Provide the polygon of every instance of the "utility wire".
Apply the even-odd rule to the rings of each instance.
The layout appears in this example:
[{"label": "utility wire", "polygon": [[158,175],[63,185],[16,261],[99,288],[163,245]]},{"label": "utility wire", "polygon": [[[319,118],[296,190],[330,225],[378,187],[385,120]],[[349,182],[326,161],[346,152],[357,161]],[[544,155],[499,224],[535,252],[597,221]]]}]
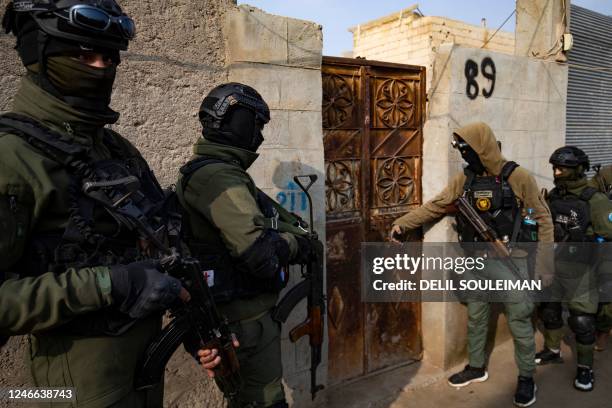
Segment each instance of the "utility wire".
[{"label": "utility wire", "polygon": [[484,48],[493,38],[501,29],[516,12],[516,10],[515,8],[512,12],[490,37],[489,37],[481,47],[482,48]]}]

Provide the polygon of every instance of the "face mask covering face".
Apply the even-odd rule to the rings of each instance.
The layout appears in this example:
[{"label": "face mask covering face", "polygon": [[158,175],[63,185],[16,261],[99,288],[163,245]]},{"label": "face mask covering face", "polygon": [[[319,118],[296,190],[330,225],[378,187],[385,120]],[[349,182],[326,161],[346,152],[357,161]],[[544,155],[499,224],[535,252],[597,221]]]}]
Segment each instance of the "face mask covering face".
[{"label": "face mask covering face", "polygon": [[104,68],[93,67],[82,62],[74,57],[64,56],[48,57],[47,64],[47,74],[52,84],[62,96],[91,99],[105,106],[110,104],[112,89],[116,74],[116,63]]}]

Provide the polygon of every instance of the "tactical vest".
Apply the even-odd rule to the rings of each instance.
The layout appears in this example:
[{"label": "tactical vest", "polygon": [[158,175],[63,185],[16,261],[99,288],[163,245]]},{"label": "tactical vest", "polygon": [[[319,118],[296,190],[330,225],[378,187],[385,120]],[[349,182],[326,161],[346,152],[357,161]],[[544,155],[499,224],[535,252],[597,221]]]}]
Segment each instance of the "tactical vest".
[{"label": "tactical vest", "polygon": [[[465,168],[466,179],[464,186],[464,195],[481,216],[484,221],[494,230],[503,241],[512,242],[523,240],[521,236],[521,208],[507,179],[519,165],[509,160],[503,167],[500,176],[479,176],[470,170]],[[467,220],[459,214],[457,218],[457,229],[460,242],[476,242],[480,240],[480,236]]]},{"label": "tactical vest", "polygon": [[[188,212],[184,207],[185,203],[179,203],[181,208],[182,220],[181,238],[189,249],[192,256],[197,258],[206,274],[209,286],[216,302],[222,304],[233,300],[253,297],[265,293],[277,293],[287,284],[286,280],[282,282],[259,279],[244,271],[237,259],[232,256],[220,238],[216,239],[214,243],[201,241],[191,232],[190,217]],[[279,220],[279,212],[271,203],[271,199],[258,189],[255,200],[265,219],[255,221],[265,228],[279,232],[279,224],[283,226],[283,222]],[[180,170],[182,176],[180,188],[184,192],[190,179],[196,171],[207,165],[217,163],[232,164],[227,161],[211,157],[199,157],[182,166]],[[220,231],[209,222],[212,229],[216,231],[215,237],[220,237]],[[252,187],[256,186],[251,179]]]},{"label": "tactical vest", "polygon": [[[12,113],[0,116],[0,131],[12,134],[21,138],[45,156],[63,166],[71,179],[68,189],[68,209],[69,217],[66,227],[44,232],[34,231],[27,244],[23,255],[15,268],[27,276],[37,276],[46,272],[60,273],[69,268],[81,268],[89,266],[106,266],[157,257],[158,253],[144,239],[138,228],[145,227],[161,235],[166,229],[166,218],[160,213],[164,202],[164,193],[143,158],[139,156],[126,157],[127,153],[114,139],[119,137],[106,128],[103,141],[111,154],[111,158],[93,162],[89,159],[87,148],[78,144],[65,142],[62,135],[25,116]],[[139,220],[138,225],[134,225],[134,221],[114,211],[106,203],[128,210]]]},{"label": "tactical vest", "polygon": [[564,193],[555,187],[548,195],[549,204],[552,215],[554,226],[554,234],[555,242],[590,242],[594,241],[594,236],[587,231],[591,225],[591,214],[589,201],[598,190],[592,187],[586,187],[578,196],[570,193]]}]

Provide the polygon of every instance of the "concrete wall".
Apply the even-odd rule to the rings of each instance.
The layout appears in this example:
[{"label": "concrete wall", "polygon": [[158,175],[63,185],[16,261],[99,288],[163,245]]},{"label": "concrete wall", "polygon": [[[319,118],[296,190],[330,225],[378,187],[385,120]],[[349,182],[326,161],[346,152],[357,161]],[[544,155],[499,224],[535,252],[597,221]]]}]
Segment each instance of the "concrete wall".
[{"label": "concrete wall", "polygon": [[[548,159],[553,150],[564,143],[565,127],[565,107],[567,83],[567,65],[477,49],[462,47],[446,43],[439,48],[434,61],[426,124],[424,134],[423,200],[429,200],[446,185],[454,174],[461,170],[461,156],[450,147],[450,138],[454,129],[474,121],[483,121],[489,124],[502,144],[502,152],[507,159],[515,161],[532,172],[541,187],[552,187],[552,177]],[[458,304],[426,304],[423,309],[423,334],[426,357],[438,366],[447,367],[459,362],[465,354],[465,308]],[[487,56],[495,64],[495,85],[491,96],[487,98],[482,95],[483,90],[490,90],[491,82],[480,74],[476,78],[479,89],[478,95],[472,100],[466,93],[465,62],[472,60],[479,66]],[[456,241],[456,235],[451,225],[452,217],[447,217],[425,232],[425,241],[434,242]]]},{"label": "concrete wall", "polygon": [[568,61],[563,48],[563,33],[569,33],[570,0],[516,0],[517,13],[516,24],[516,42],[515,55],[526,56],[563,62]]},{"label": "concrete wall", "polygon": [[[191,156],[191,146],[201,133],[197,113],[202,97],[213,87],[229,80],[247,83],[259,90],[272,109],[271,121],[264,131],[265,142],[260,151],[261,156],[249,171],[257,184],[291,210],[306,216],[307,212],[303,197],[291,181],[294,174],[315,173],[320,177],[313,189],[315,228],[324,233],[324,198],[323,153],[321,122],[321,76],[320,72],[322,41],[321,27],[316,24],[267,14],[248,6],[236,7],[234,0],[170,0],[161,2],[150,0],[123,1],[125,10],[137,20],[138,36],[123,55],[111,106],[121,113],[121,119],[113,128],[123,134],[141,150],[163,185],[174,183],[179,166]],[[223,402],[216,388],[186,354],[181,351],[176,354],[166,370],[166,406],[211,407],[222,406]],[[289,398],[299,404],[309,399],[308,387],[309,347],[305,339],[293,346],[287,338],[287,330],[304,318],[304,306],[300,305],[283,330],[283,355],[285,376]],[[10,109],[11,98],[24,71],[14,51],[14,38],[1,33],[0,38],[0,111]],[[0,386],[17,386],[29,382],[23,362],[24,338],[14,338],[0,352]],[[326,353],[318,375],[325,381]],[[8,0],[0,0],[0,9],[4,10]],[[292,282],[299,280],[298,272],[294,271]]]},{"label": "concrete wall", "polygon": [[[481,48],[494,31],[484,27],[480,27],[447,18],[431,16],[422,17],[407,10],[401,13],[396,13],[349,29],[353,34],[353,56],[376,60],[415,65],[426,66],[428,73],[432,67],[436,52],[441,44],[451,42],[458,45],[476,48]],[[514,34],[500,31],[485,45],[484,49],[510,54],[514,54]],[[427,89],[432,84],[428,76]]]}]

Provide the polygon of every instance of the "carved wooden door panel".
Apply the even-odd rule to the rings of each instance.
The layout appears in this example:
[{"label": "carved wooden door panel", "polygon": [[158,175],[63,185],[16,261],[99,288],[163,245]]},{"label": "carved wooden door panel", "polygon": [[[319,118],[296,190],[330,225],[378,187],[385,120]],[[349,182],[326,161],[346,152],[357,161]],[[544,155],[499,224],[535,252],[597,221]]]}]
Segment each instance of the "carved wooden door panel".
[{"label": "carved wooden door panel", "polygon": [[387,367],[408,362],[421,357],[420,326],[420,307],[419,303],[367,304],[361,303],[360,282],[360,256],[361,242],[384,241],[393,220],[421,203],[421,178],[422,134],[425,97],[425,68],[356,59],[323,57],[323,120],[326,181],[327,290],[328,300],[329,354],[328,376],[330,384],[336,383]]}]

